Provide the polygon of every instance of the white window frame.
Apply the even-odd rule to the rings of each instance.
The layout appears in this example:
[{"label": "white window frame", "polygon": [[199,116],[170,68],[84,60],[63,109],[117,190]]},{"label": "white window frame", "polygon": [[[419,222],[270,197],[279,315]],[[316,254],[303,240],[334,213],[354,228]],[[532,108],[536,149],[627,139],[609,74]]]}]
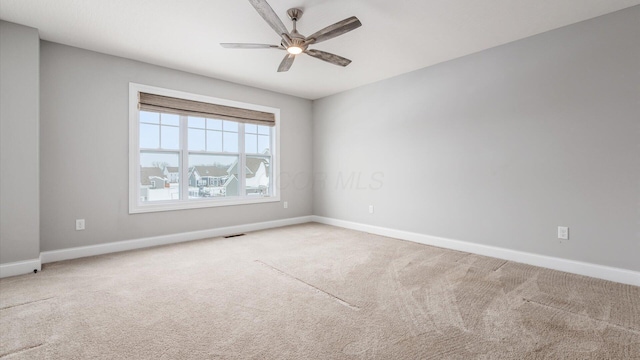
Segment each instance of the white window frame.
[{"label": "white window frame", "polygon": [[[129,214],[202,208],[276,202],[280,202],[279,171],[280,159],[279,155],[280,135],[280,109],[224,99],[129,82]],[[141,201],[140,184],[139,110],[138,105],[138,96],[139,92],[154,94],[233,107],[271,113],[275,114],[275,125],[272,129],[271,144],[271,170],[270,187],[272,191],[271,196],[265,197],[246,196],[244,180],[239,182],[239,196],[201,199],[188,199],[188,180],[183,172],[187,171],[184,165],[184,154],[189,152],[186,146],[186,133],[181,132],[181,145],[178,151],[181,155],[181,162],[179,168],[180,174],[182,199],[162,201],[147,203]],[[238,170],[244,172],[244,166],[247,156],[244,149],[244,132],[239,133],[239,157]],[[186,192],[187,197],[183,198]]]}]

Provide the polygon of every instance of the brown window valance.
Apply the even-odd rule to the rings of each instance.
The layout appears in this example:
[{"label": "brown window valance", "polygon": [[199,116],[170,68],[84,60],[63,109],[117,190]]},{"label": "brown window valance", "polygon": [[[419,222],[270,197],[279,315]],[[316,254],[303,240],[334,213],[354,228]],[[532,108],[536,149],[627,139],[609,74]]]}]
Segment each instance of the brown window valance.
[{"label": "brown window valance", "polygon": [[146,111],[169,113],[173,114],[211,118],[269,126],[275,126],[275,114],[271,113],[233,107],[222,105],[182,99],[141,92],[139,94],[139,109]]}]

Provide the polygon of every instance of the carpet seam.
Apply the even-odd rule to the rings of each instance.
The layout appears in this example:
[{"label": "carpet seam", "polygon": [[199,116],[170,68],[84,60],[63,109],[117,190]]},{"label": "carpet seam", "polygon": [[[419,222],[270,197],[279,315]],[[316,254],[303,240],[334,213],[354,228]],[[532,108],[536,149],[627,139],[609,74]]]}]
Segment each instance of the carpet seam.
[{"label": "carpet seam", "polygon": [[48,300],[55,298],[56,297],[50,297],[48,298],[40,299],[22,303],[11,305],[1,308],[0,307],[0,311],[20,306],[27,305]]},{"label": "carpet seam", "polygon": [[40,343],[40,344],[24,347],[4,354],[0,354],[0,358],[5,358],[5,357],[21,353],[27,351],[35,349],[44,345],[44,343]]},{"label": "carpet seam", "polygon": [[254,260],[254,261],[275,271],[279,273],[306,285],[311,288],[328,296],[333,299],[340,304],[353,310],[358,311],[361,309],[358,306],[351,304],[337,296],[334,295],[313,285],[306,282],[305,281],[287,273],[273,266],[263,262],[259,260]]},{"label": "carpet seam", "polygon": [[636,329],[616,324],[610,322],[605,320],[593,318],[587,315],[582,314],[570,311],[553,306],[547,304],[541,303],[537,301],[525,298],[522,299],[525,301],[537,305],[553,309],[567,313],[571,314],[591,320],[604,323],[610,326],[622,329],[640,335],[640,330],[636,330]]}]

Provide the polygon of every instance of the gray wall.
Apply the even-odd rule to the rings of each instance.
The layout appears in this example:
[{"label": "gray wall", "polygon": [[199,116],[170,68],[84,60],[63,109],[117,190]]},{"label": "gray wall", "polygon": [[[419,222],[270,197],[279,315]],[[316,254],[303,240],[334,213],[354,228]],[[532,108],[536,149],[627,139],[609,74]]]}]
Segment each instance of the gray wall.
[{"label": "gray wall", "polygon": [[[43,41],[41,47],[41,246],[45,251],[160,235],[208,229],[308,215],[312,214],[312,192],[309,186],[292,186],[288,179],[295,173],[308,178],[312,171],[311,140],[312,136],[311,101],[142,63]],[[128,215],[128,82],[133,82],[227,99],[279,108],[281,112],[281,170],[284,174],[281,199],[289,202],[289,209],[284,209],[281,203],[272,203]],[[75,231],[75,221],[78,217],[86,219],[86,231]]]},{"label": "gray wall", "polygon": [[0,264],[24,260],[37,259],[39,255],[39,145],[38,141],[39,107],[39,35],[36,29],[3,21],[0,21],[0,172],[2,176],[0,183]]},{"label": "gray wall", "polygon": [[[322,99],[314,102],[314,171],[318,179],[314,191],[314,214],[373,225],[640,271],[640,52],[640,6],[631,8]],[[558,225],[570,226],[570,240],[562,243],[556,239]],[[375,214],[368,214],[369,204],[375,205]]]}]

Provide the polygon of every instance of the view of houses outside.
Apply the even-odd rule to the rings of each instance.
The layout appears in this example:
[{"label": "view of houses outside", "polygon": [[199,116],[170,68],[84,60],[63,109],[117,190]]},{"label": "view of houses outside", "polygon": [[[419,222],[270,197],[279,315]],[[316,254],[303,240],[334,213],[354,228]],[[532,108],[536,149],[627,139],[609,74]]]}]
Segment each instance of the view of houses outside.
[{"label": "view of houses outside", "polygon": [[238,163],[238,156],[198,155],[189,155],[189,172],[188,176],[189,184],[189,198],[215,197],[226,196],[239,196],[238,172],[236,164]]},{"label": "view of houses outside", "polygon": [[251,196],[267,196],[272,195],[269,193],[270,163],[268,157],[260,157],[246,156],[246,172],[245,187],[246,195]]},{"label": "view of houses outside", "polygon": [[180,199],[179,175],[179,153],[155,152],[141,151],[140,156],[140,193],[141,201],[146,202],[169,200],[176,200]]},{"label": "view of houses outside", "polygon": [[[244,131],[245,143],[245,196],[269,196],[271,167],[270,138],[270,127],[188,116],[184,117],[187,122],[187,143],[188,159],[186,179],[189,199],[239,196],[240,187],[238,165],[241,154],[239,147],[239,136]],[[180,128],[180,116],[140,111],[140,197],[142,202],[151,202],[181,199]]]}]

